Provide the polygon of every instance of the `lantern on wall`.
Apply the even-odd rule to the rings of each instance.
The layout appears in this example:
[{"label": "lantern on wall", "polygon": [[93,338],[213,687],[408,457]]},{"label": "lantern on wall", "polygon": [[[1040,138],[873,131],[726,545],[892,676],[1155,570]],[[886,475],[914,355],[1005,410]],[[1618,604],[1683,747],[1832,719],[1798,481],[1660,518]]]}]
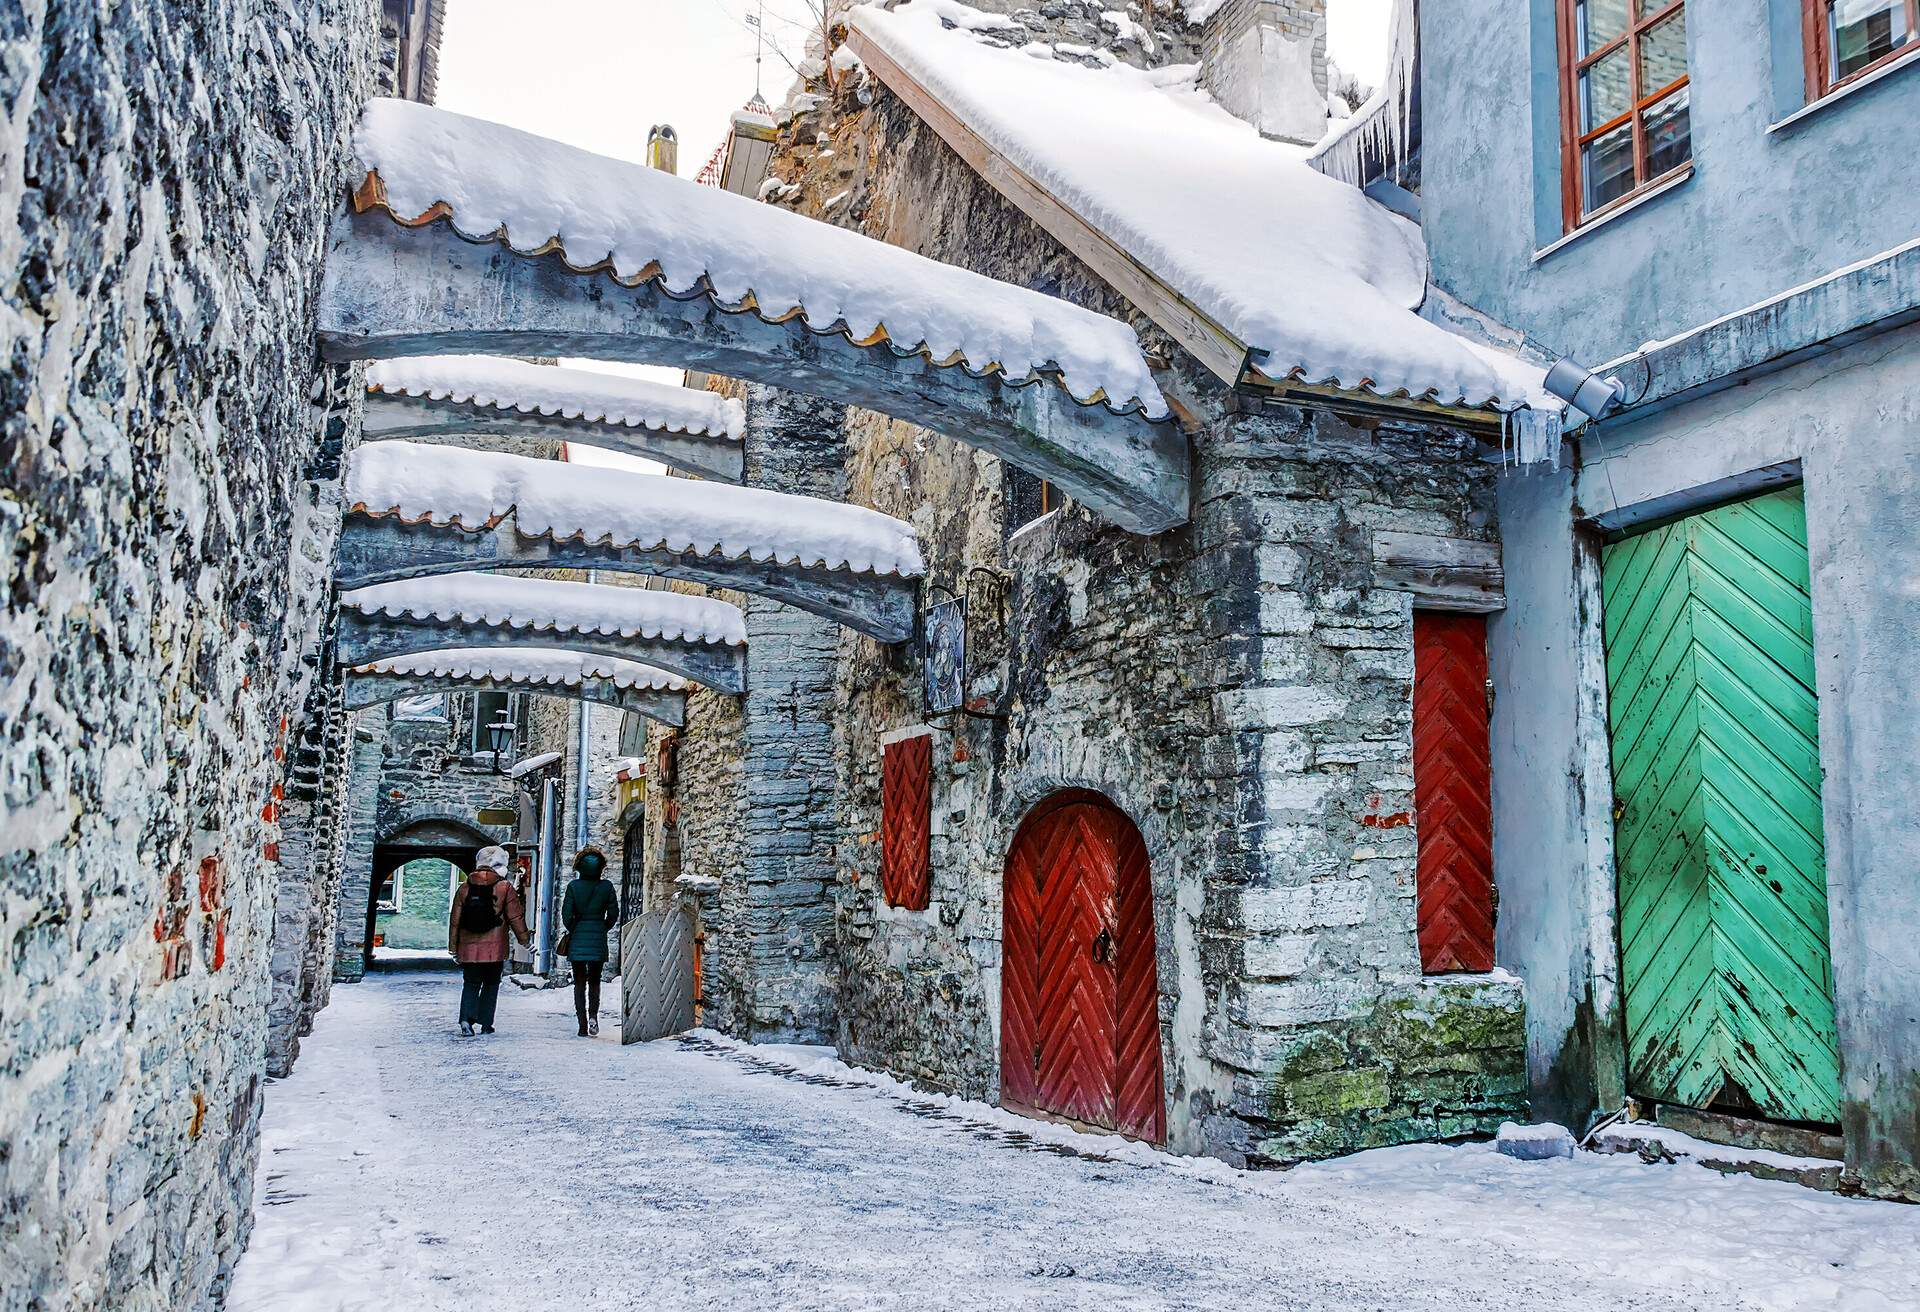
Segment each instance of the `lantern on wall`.
[{"label": "lantern on wall", "polygon": [[493,759],[493,771],[495,775],[501,774],[501,756],[510,747],[515,725],[507,712],[503,711],[500,717],[485,727]]}]

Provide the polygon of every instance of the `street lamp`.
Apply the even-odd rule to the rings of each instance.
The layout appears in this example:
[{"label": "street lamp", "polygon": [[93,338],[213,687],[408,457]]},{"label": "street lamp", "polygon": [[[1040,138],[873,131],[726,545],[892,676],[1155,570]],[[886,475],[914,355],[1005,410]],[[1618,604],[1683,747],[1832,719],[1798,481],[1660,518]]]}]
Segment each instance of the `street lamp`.
[{"label": "street lamp", "polygon": [[515,727],[508,713],[503,710],[497,720],[489,724],[486,729],[493,757],[493,773],[497,775],[501,774],[501,756],[508,749]]}]

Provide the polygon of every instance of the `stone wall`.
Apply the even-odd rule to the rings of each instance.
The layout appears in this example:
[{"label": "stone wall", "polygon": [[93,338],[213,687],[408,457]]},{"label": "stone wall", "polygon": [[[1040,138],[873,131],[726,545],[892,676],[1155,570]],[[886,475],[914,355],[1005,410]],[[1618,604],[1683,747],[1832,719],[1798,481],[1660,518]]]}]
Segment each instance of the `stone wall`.
[{"label": "stone wall", "polygon": [[250,1224],[277,873],[269,822],[284,727],[302,708],[323,590],[302,586],[301,532],[332,533],[326,518],[307,516],[323,432],[311,320],[328,219],[348,187],[348,134],[373,81],[379,20],[372,0],[200,5],[26,3],[0,10],[0,461],[9,471],[0,504],[6,606],[0,632],[0,936],[9,955],[0,975],[0,1198],[1,1306],[75,1309],[202,1308],[217,1303]]},{"label": "stone wall", "polygon": [[[1127,318],[1175,368],[1170,381],[1198,414],[1193,523],[1150,539],[1122,533],[1071,507],[1024,526],[1008,513],[1009,470],[996,459],[939,435],[857,410],[849,415],[846,499],[912,520],[929,555],[928,593],[968,600],[968,714],[940,717],[935,729],[932,902],[925,912],[887,908],[878,891],[880,740],[926,721],[916,654],[843,638],[833,707],[839,822],[839,1043],[846,1057],[971,1097],[997,1098],[1002,865],[1016,826],[1034,804],[1060,788],[1094,788],[1115,802],[1141,830],[1152,863],[1162,1042],[1172,1147],[1256,1163],[1285,1162],[1374,1144],[1488,1131],[1523,1107],[1520,985],[1507,976],[1422,978],[1414,933],[1411,791],[1411,599],[1372,588],[1370,533],[1377,528],[1493,538],[1493,472],[1476,437],[1430,424],[1348,419],[1289,407],[1231,413],[1222,390],[1149,323],[979,179],[886,91],[844,88],[785,128],[774,163],[795,208],[828,213],[898,245]],[[824,200],[847,183],[826,143],[864,143],[861,201],[829,213]]]}]

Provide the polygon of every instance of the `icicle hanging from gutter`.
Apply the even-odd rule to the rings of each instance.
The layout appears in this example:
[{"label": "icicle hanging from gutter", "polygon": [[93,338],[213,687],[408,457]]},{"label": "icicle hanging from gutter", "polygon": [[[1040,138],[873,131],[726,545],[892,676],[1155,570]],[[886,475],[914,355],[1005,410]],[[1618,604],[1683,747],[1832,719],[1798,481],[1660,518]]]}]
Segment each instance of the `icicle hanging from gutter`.
[{"label": "icicle hanging from gutter", "polygon": [[1538,408],[1523,406],[1507,413],[1504,418],[1502,436],[1503,464],[1526,467],[1545,463],[1555,470],[1559,469],[1561,442],[1565,425],[1565,410],[1552,406]]},{"label": "icicle hanging from gutter", "polygon": [[1366,185],[1366,161],[1397,162],[1403,160],[1410,144],[1413,102],[1417,84],[1418,20],[1416,0],[1394,0],[1389,21],[1387,66],[1382,83],[1341,129],[1323,139],[1306,157],[1308,165],[1325,175],[1358,187]]}]

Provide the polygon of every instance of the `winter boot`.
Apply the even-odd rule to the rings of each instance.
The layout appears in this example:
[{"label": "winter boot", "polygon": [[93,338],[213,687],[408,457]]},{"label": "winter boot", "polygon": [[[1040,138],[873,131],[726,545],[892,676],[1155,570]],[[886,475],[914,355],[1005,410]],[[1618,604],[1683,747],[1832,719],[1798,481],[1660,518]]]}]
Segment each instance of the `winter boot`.
[{"label": "winter boot", "polygon": [[588,1019],[587,1031],[590,1036],[597,1037],[600,1029],[597,1015]]},{"label": "winter boot", "polygon": [[462,1019],[459,1026],[462,1035],[468,1037],[472,1037],[475,1031],[472,1022]]}]

